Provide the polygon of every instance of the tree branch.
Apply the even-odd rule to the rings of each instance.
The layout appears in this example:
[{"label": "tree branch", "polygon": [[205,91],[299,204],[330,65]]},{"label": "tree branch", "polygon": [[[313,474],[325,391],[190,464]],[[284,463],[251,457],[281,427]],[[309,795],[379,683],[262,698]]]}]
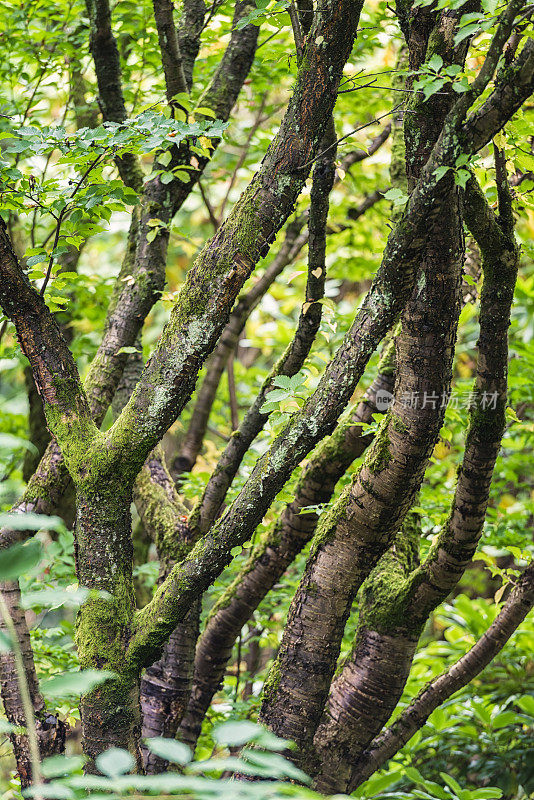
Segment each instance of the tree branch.
[{"label": "tree branch", "polygon": [[534,605],[534,564],[531,564],[523,573],[497,617],[478,642],[446,672],[427,685],[417,696],[391,726],[379,735],[354,766],[350,784],[348,791],[352,792],[396,754],[425,723],[431,713],[456,692],[465,686],[479,674],[495,657],[502,649]]},{"label": "tree branch", "polygon": [[347,421],[342,421],[331,436],[318,447],[296,486],[294,499],[254,549],[246,563],[228,588],[220,597],[211,612],[198,643],[195,661],[195,672],[190,703],[180,729],[180,739],[194,748],[201,729],[202,722],[214,695],[220,685],[237,636],[260,603],[277,582],[298,553],[313,536],[319,517],[315,511],[302,512],[304,508],[327,503],[331,498],[335,485],[355,459],[362,455],[373,436],[363,433],[361,425],[369,423],[377,409],[375,404],[377,392],[391,392],[393,388],[393,371],[387,363],[391,348],[387,348],[379,366],[379,374]]},{"label": "tree branch", "polygon": [[167,100],[171,104],[177,94],[188,92],[188,87],[183,66],[175,23],[173,15],[174,5],[172,0],[153,0],[154,15],[165,78]]},{"label": "tree branch", "polygon": [[[48,426],[60,443],[65,458],[75,475],[82,467],[87,450],[97,437],[98,431],[92,420],[86,396],[80,383],[78,372],[71,353],[57,324],[44,301],[31,285],[22,270],[11,244],[4,221],[0,219],[0,304],[4,312],[15,325],[21,348],[30,362],[36,386],[44,405]],[[78,449],[86,450],[83,455],[79,455]]]}]

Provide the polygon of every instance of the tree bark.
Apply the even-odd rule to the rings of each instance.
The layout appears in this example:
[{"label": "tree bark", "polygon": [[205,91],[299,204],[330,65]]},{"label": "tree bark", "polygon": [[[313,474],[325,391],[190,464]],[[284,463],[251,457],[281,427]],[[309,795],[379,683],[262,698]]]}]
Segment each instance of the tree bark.
[{"label": "tree bark", "polygon": [[[335,485],[353,461],[361,455],[372,439],[372,435],[363,435],[361,425],[369,423],[377,409],[375,404],[377,392],[391,392],[393,388],[392,369],[386,373],[381,371],[364,397],[350,417],[350,422],[342,423],[331,436],[320,445],[297,485],[293,502],[287,506],[282,515],[265,537],[253,550],[248,561],[214,606],[197,645],[192,693],[186,714],[180,727],[180,739],[194,748],[200,733],[202,722],[214,695],[221,685],[236,638],[259,604],[278,581],[298,553],[313,536],[319,518],[316,512],[301,513],[304,508],[328,502],[331,498]],[[382,369],[387,370],[386,364],[382,361]]]},{"label": "tree bark", "polygon": [[352,792],[399,751],[424,724],[432,712],[456,692],[476,677],[499,653],[532,608],[534,604],[534,566],[530,565],[523,573],[498,616],[476,644],[446,672],[427,685],[417,696],[393,724],[382,732],[354,765],[348,791]]}]

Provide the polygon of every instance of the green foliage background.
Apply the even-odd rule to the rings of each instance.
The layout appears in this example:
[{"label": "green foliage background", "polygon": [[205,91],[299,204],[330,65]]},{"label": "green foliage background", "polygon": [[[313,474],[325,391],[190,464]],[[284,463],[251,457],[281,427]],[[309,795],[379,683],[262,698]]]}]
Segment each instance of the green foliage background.
[{"label": "green foliage background", "polygon": [[[118,181],[111,156],[130,150],[138,153],[149,174],[155,149],[186,134],[194,136],[202,153],[207,135],[223,135],[223,141],[201,182],[214,210],[228,209],[252,177],[276,131],[288,99],[296,66],[285,3],[258,2],[255,22],[261,25],[259,53],[227,128],[208,117],[175,121],[168,117],[151,2],[122,0],[114,7],[114,26],[122,59],[125,98],[131,122],[126,129],[84,127],[97,117],[94,73],[88,50],[88,22],[80,0],[10,0],[0,18],[0,141],[2,177],[0,211],[15,222],[30,278],[40,285],[49,262],[54,266],[45,299],[73,334],[72,348],[82,376],[95,354],[125,242],[129,213],[137,197]],[[534,501],[532,466],[534,431],[534,249],[534,181],[525,179],[514,192],[522,259],[510,334],[509,423],[496,469],[485,531],[476,563],[467,571],[455,595],[431,616],[397,714],[427,681],[447,668],[473,644],[496,616],[505,588],[531,556]],[[496,660],[479,678],[437,710],[393,762],[359,789],[356,796],[480,800],[504,794],[508,799],[534,796],[534,764],[530,744],[534,730],[534,622],[528,617]],[[332,194],[327,255],[328,279],[322,329],[299,379],[270,399],[277,411],[249,451],[229,496],[232,500],[285,417],[312,391],[325,364],[336,350],[379,263],[393,208],[405,202],[402,192],[388,195],[354,223],[347,213],[375,189],[389,189],[390,143],[340,177]],[[200,798],[238,791],[211,779],[224,773],[236,734],[241,743],[258,736],[244,725],[221,735],[219,724],[255,718],[262,686],[281,636],[285,617],[302,570],[306,553],[300,555],[242,632],[233,663],[205,723],[196,759],[220,761],[186,770],[185,783],[166,788]],[[364,7],[359,35],[336,108],[339,160],[353,148],[365,148],[387,120],[372,122],[392,111],[396,56],[402,37],[388,4],[375,0]],[[72,532],[63,524],[38,534],[44,548],[44,559],[22,577],[39,677],[43,682],[78,668],[73,641],[75,610],[81,599],[75,577]],[[462,311],[454,374],[458,408],[450,407],[418,501],[426,549],[447,516],[466,431],[467,405],[476,358],[477,302],[468,302]],[[248,408],[267,374],[292,337],[305,291],[306,254],[304,250],[251,315],[234,365],[240,413]],[[0,510],[7,511],[23,489],[22,468],[25,454],[34,447],[28,439],[28,406],[24,375],[25,362],[8,324],[0,344]],[[146,321],[143,333],[144,356],[149,356],[192,258],[214,230],[199,191],[194,193],[172,224],[166,291]],[[223,376],[202,455],[183,489],[189,503],[197,499],[231,429],[227,379]],[[481,62],[500,5],[495,2],[464,25],[479,26],[465,74],[444,75],[437,60],[418,78],[418,87],[430,95],[452,76],[460,92]],[[205,31],[195,70],[194,107],[215,68],[230,34],[232,4],[222,1]],[[533,106],[518,113],[498,143],[505,147],[510,173],[534,171],[531,147]],[[75,728],[79,719],[76,693],[60,682],[49,695],[50,704]],[[82,765],[75,759],[66,766],[48,765],[49,775],[69,771],[64,797],[83,797],[92,786],[78,777]],[[204,615],[236,574],[262,527],[204,597]],[[98,154],[101,158],[75,196],[55,251],[50,250],[55,218],[70,200],[74,186]],[[1,745],[0,798],[18,797],[7,738]],[[306,788],[262,782],[248,785],[249,796],[313,796]],[[473,165],[491,203],[497,199],[490,152],[485,149]],[[147,561],[135,565],[140,599],[156,582],[158,567],[151,550]],[[98,797],[130,794],[131,786],[109,767]],[[83,247],[78,272],[59,272],[56,261],[70,247]],[[188,425],[192,403],[164,439],[171,455]],[[291,498],[298,469],[263,521],[266,526]],[[357,601],[344,638],[343,652],[348,651],[357,616]],[[246,654],[257,647],[260,669],[249,675]],[[273,749],[268,766],[280,778],[286,774]],[[361,395],[376,373],[375,356],[357,393]],[[138,793],[165,794],[165,787],[138,786]],[[80,751],[76,734],[68,744],[71,757]],[[276,244],[257,270],[261,273],[276,252]],[[307,207],[309,183],[295,213]],[[246,141],[250,140],[244,161],[236,172]],[[458,183],[462,184],[462,164],[457,164]]]}]

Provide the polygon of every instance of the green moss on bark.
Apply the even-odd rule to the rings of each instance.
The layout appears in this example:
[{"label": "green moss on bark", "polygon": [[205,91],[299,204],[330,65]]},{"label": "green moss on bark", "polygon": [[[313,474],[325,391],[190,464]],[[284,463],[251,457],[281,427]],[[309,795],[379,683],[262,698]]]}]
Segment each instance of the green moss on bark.
[{"label": "green moss on bark", "polygon": [[408,512],[401,529],[392,546],[382,557],[362,586],[360,608],[360,623],[371,630],[390,635],[398,631],[413,633],[410,627],[410,617],[406,613],[407,604],[412,595],[413,587],[412,579],[416,572],[418,561],[420,530],[420,518],[415,512]]}]

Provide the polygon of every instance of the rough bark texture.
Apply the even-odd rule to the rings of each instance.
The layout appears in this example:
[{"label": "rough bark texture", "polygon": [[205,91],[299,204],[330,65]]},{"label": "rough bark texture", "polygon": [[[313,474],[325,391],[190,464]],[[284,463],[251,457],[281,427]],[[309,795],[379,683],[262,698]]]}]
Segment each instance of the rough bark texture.
[{"label": "rough bark texture", "polygon": [[102,494],[98,486],[89,482],[77,490],[76,551],[77,574],[81,585],[109,593],[85,602],[80,609],[77,620],[76,641],[81,669],[109,669],[118,675],[82,697],[80,705],[83,747],[89,761],[87,768],[92,772],[96,755],[113,746],[121,747],[134,753],[140,766],[139,738],[140,730],[139,703],[139,675],[125,664],[124,647],[129,638],[135,603],[132,575],[133,548],[131,535],[130,498],[115,487],[115,495]]},{"label": "rough bark texture", "polygon": [[174,4],[169,0],[153,0],[154,13],[165,78],[167,100],[171,103],[175,96],[188,90],[179,44],[177,31],[173,16]]},{"label": "rough bark texture", "polygon": [[[192,680],[195,646],[198,635],[200,604],[197,600],[182,623],[177,625],[164,648],[160,659],[146,670],[141,681],[142,737],[162,736],[173,739],[189,699]],[[164,580],[174,563],[187,553],[193,542],[187,522],[187,512],[179,500],[171,477],[166,467],[162,448],[158,447],[147,460],[136,482],[134,494],[137,509],[145,527],[150,533],[157,546],[161,564],[160,580]],[[163,771],[168,764],[142,746],[143,763],[146,773],[153,774]]]},{"label": "rough bark texture", "polygon": [[429,684],[423,689],[394,723],[376,738],[368,749],[354,766],[348,791],[352,792],[399,751],[424,724],[432,712],[446,700],[476,677],[498,654],[534,605],[534,565],[526,569],[497,617],[473,648],[447,671]]},{"label": "rough bark texture", "polygon": [[[342,634],[352,601],[363,580],[389,546],[422,480],[426,463],[437,437],[444,411],[438,401],[422,407],[422,399],[431,396],[439,398],[448,391],[459,306],[457,297],[462,249],[457,193],[450,183],[444,185],[427,220],[427,233],[421,253],[422,268],[419,283],[402,317],[402,330],[397,340],[397,376],[394,405],[352,486],[347,489],[331,511],[322,520],[304,577],[292,603],[279,654],[265,688],[262,718],[276,734],[295,741],[303,751],[309,749],[321,716],[338,655]],[[407,159],[425,164],[439,131],[426,130],[412,146],[407,138]],[[421,169],[414,166],[412,186],[420,176]],[[329,776],[335,782],[335,769],[329,766]],[[416,397],[416,408],[411,407],[411,398]]]},{"label": "rough bark texture", "polygon": [[377,410],[375,403],[377,392],[392,392],[394,375],[381,372],[347,422],[340,425],[328,440],[321,444],[296,487],[294,499],[262,541],[253,550],[246,564],[213,608],[197,646],[193,687],[187,713],[180,727],[180,739],[193,747],[196,743],[203,720],[213,697],[220,686],[238,634],[263,599],[281,577],[298,553],[312,537],[319,518],[315,512],[301,514],[303,508],[329,502],[336,483],[353,461],[361,455],[372,439],[372,435],[363,435],[361,424],[368,424]]},{"label": "rough bark texture", "polygon": [[[361,753],[392,713],[404,689],[419,637],[410,625],[394,624],[393,619],[400,619],[399,607],[400,590],[418,562],[420,527],[417,515],[409,513],[392,547],[381,559],[362,587],[359,604],[359,619],[353,648],[341,672],[332,684],[325,712],[314,738],[315,752],[319,754],[322,764],[316,782],[316,789],[325,793],[347,787],[355,759],[355,753]],[[384,617],[391,618],[390,629],[383,625]]]},{"label": "rough bark texture", "polygon": [[[496,218],[473,178],[466,196],[466,217],[481,247],[485,280],[481,297],[479,355],[477,366],[476,397],[471,413],[470,426],[450,518],[422,567],[400,575],[384,563],[385,579],[381,587],[378,574],[371,615],[364,609],[362,627],[367,628],[370,619],[374,640],[373,664],[368,664],[359,644],[332,690],[324,722],[317,732],[316,743],[325,764],[316,785],[322,790],[348,789],[354,764],[386,721],[401,695],[408,674],[418,638],[429,614],[447,595],[456,584],[472,557],[482,531],[493,471],[505,425],[508,350],[507,333],[517,271],[518,251],[514,238],[511,201],[503,159],[497,150],[496,159],[500,215]],[[396,653],[394,660],[399,681],[391,680],[390,658]],[[388,690],[385,694],[381,688],[387,681]],[[390,552],[389,559],[396,559],[397,555]]]},{"label": "rough bark texture", "polygon": [[[86,5],[90,22],[90,49],[94,61],[99,95],[98,99],[101,112],[105,121],[122,122],[127,118],[127,112],[122,91],[122,82],[120,58],[116,41],[111,28],[111,12],[108,0],[86,0]],[[116,159],[117,167],[124,183],[138,191],[142,190],[143,174],[136,157],[128,153]]]},{"label": "rough bark texture", "polygon": [[333,186],[335,173],[335,131],[332,120],[326,125],[327,131],[321,142],[321,154],[314,166],[308,225],[308,270],[305,299],[299,318],[295,334],[290,344],[265,381],[253,404],[222,454],[201,498],[200,506],[192,518],[192,525],[197,526],[201,534],[206,533],[219,512],[227,492],[246,452],[265,424],[268,415],[261,411],[267,395],[273,387],[273,379],[279,375],[292,376],[300,370],[312,346],[321,321],[322,307],[320,301],[323,297],[326,272],[325,262],[326,230],[330,193]]},{"label": "rough bark texture", "polygon": [[200,452],[207,429],[209,418],[221,377],[235,348],[249,316],[273,283],[283,270],[298,254],[307,241],[307,232],[302,232],[305,215],[301,215],[287,226],[285,239],[276,256],[263,274],[249,291],[240,296],[220,337],[217,345],[207,364],[206,376],[196,396],[195,405],[187,431],[173,464],[173,472],[178,475],[192,469]]},{"label": "rough bark texture", "polygon": [[178,32],[178,40],[182,61],[182,67],[188,90],[191,90],[193,83],[193,73],[194,65],[200,46],[200,38],[203,28],[206,9],[204,0],[184,0],[182,7],[182,15],[179,23]]},{"label": "rough bark texture", "polygon": [[143,455],[143,459],[176,417],[190,397],[200,366],[221,334],[236,296],[261,256],[266,253],[275,235],[287,218],[302,187],[322,137],[325,121],[330,118],[343,67],[352,47],[360,6],[333,3],[324,14],[319,14],[316,28],[320,45],[312,36],[307,47],[307,56],[300,67],[294,92],[278,134],[268,151],[260,169],[226,220],[201,253],[189,273],[158,346],[154,352],[129,403],[109,433],[110,445],[121,440],[125,469],[139,469],[138,459]]},{"label": "rough bark texture", "polygon": [[[90,369],[85,386],[91,411],[99,425],[103,418],[122,373],[126,359],[119,351],[124,347],[133,345],[146,315],[159,295],[164,283],[165,258],[153,258],[154,251],[162,256],[160,242],[156,240],[152,246],[140,237],[139,214],[134,210],[125,257],[107,317],[103,340]],[[62,453],[56,441],[52,440],[36,472],[32,477],[21,500],[12,510],[16,513],[32,512],[41,513],[53,513],[57,508],[70,482]],[[248,25],[244,30],[234,33],[208,92],[213,99],[217,100],[217,86],[223,95],[220,111],[228,116],[252,61],[257,37],[257,27]],[[120,66],[117,73],[115,60],[116,45],[111,33],[109,9],[105,3],[90,4],[89,9],[93,19],[93,43],[97,51],[95,63],[99,79],[105,83],[102,91],[110,108],[120,105]],[[175,212],[192,189],[194,182],[185,185],[177,180],[179,187],[172,195],[172,205]],[[3,547],[32,534],[28,532],[3,529],[0,538]],[[233,73],[228,92],[223,85],[222,79],[227,71]],[[23,618],[17,619],[20,623],[19,635],[22,639],[27,634]],[[246,11],[244,4],[238,4],[236,11],[237,18]],[[148,208],[148,217],[154,216],[154,209]],[[154,182],[148,184],[148,195]],[[204,169],[208,159],[198,169]]]},{"label": "rough bark texture", "polygon": [[[266,690],[262,718],[278,735],[298,741],[302,745],[309,744],[319,721],[339,650],[340,641],[351,602],[362,581],[388,546],[417,490],[440,427],[443,413],[439,408],[416,409],[401,405],[401,397],[435,393],[438,398],[448,390],[457,311],[456,292],[459,277],[458,262],[460,243],[453,238],[458,229],[457,211],[449,193],[435,213],[447,237],[426,251],[426,278],[404,315],[402,333],[398,339],[396,399],[391,416],[376,439],[357,479],[322,522],[317,535],[317,543],[292,606],[281,649]],[[440,262],[445,240],[452,251],[449,264]]]},{"label": "rough bark texture", "polygon": [[[66,725],[55,715],[47,712],[39,687],[34,664],[30,638],[23,611],[19,603],[20,595],[18,583],[10,582],[0,584],[1,591],[18,634],[19,642],[24,663],[27,684],[34,711],[40,753],[43,758],[63,752],[65,741]],[[0,653],[0,686],[4,711],[10,723],[24,728],[26,723],[16,668],[13,653]],[[12,734],[10,735],[22,788],[26,788],[31,784],[32,776],[30,751],[26,734]]]}]

